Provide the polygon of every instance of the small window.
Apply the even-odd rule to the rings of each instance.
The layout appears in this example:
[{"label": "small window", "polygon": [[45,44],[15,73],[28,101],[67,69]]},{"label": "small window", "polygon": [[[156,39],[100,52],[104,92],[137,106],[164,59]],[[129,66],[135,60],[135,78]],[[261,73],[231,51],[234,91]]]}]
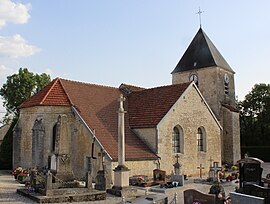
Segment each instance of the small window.
[{"label": "small window", "polygon": [[183,128],[182,130],[181,126],[176,126],[173,128],[172,141],[172,147],[173,153],[184,153],[184,141]]},{"label": "small window", "polygon": [[173,131],[172,144],[173,152],[176,153],[180,153],[180,133],[178,128],[176,127],[174,127]]},{"label": "small window", "polygon": [[198,128],[197,137],[197,147],[198,151],[204,151],[204,141],[203,132],[201,128]]},{"label": "small window", "polygon": [[54,147],[56,147],[56,143],[57,131],[57,125],[56,123],[53,127],[53,131],[52,142],[52,151],[54,152],[56,148]]}]

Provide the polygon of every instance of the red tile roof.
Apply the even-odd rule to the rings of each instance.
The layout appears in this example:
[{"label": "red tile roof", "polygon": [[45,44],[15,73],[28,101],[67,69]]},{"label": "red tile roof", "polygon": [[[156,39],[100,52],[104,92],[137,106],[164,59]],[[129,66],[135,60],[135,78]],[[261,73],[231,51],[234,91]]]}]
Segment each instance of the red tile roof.
[{"label": "red tile roof", "polygon": [[[87,125],[91,130],[95,130],[96,137],[104,147],[111,157],[115,160],[117,160],[118,116],[117,112],[119,107],[119,103],[118,99],[122,93],[121,89],[110,87],[84,83],[61,79],[57,78],[35,95],[23,103],[19,108],[24,108],[34,106],[39,106],[43,105],[50,106],[71,106],[75,107]],[[152,152],[135,134],[131,128],[148,127],[155,127],[181,95],[185,91],[189,84],[188,82],[187,84],[175,85],[160,87],[151,89],[145,89],[127,85],[133,91],[127,98],[124,104],[127,111],[125,118],[126,156],[126,160],[149,159],[156,159],[157,155]]]},{"label": "red tile roof", "polygon": [[129,123],[131,128],[140,128],[155,127],[175,103],[187,88],[189,86],[190,82],[189,83],[172,85],[143,90],[144,91],[133,92],[128,96],[129,106],[128,105],[129,119]]},{"label": "red tile roof", "polygon": [[[22,108],[39,105],[58,105],[69,106],[73,105],[78,111],[90,129],[94,130],[97,138],[109,154],[114,160],[117,160],[118,117],[117,113],[119,106],[118,98],[120,97],[121,91],[117,88],[95,85],[72,81],[61,79],[56,79],[38,93],[22,104],[19,108]],[[149,159],[156,159],[157,155],[152,152],[132,131],[129,127],[128,122],[128,117],[126,114],[125,121],[125,133],[126,141],[125,145],[126,151],[126,160]]]},{"label": "red tile roof", "polygon": [[63,106],[69,106],[72,104],[71,103],[61,83],[61,80],[58,78],[56,78],[46,86],[40,91],[30,98],[21,104],[18,108],[24,108],[34,106],[50,105]]}]

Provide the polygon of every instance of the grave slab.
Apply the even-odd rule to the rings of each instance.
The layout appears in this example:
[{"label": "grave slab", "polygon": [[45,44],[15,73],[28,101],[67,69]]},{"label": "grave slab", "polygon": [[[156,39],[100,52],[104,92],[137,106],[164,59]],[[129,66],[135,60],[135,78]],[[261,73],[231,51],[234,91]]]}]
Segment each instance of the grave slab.
[{"label": "grave slab", "polygon": [[265,203],[264,198],[258,197],[253,196],[239,193],[233,192],[230,193],[231,202],[234,204],[263,204]]}]

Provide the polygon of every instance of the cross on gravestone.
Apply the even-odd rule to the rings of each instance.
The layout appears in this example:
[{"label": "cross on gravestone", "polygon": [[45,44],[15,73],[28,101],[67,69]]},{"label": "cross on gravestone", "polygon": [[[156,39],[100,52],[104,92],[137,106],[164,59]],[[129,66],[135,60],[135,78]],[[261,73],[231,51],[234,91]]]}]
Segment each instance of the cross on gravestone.
[{"label": "cross on gravestone", "polygon": [[196,168],[200,170],[200,178],[202,178],[202,171],[204,168],[202,165],[201,163],[199,167]]},{"label": "cross on gravestone", "polygon": [[208,160],[210,163],[210,167],[209,168],[213,167],[212,166],[212,164],[213,160],[211,156],[210,155],[210,159]]},{"label": "cross on gravestone", "polygon": [[179,164],[178,159],[180,157],[177,153],[175,157],[177,159],[176,163],[172,166],[174,166],[175,175],[180,175],[180,167],[183,165]]},{"label": "cross on gravestone", "polygon": [[214,174],[212,179],[214,180],[212,181],[218,181],[219,183],[219,177],[218,172],[221,171],[222,171],[222,167],[220,167],[218,166],[218,162],[214,162],[214,163],[213,167],[210,168],[210,172],[211,170]]}]

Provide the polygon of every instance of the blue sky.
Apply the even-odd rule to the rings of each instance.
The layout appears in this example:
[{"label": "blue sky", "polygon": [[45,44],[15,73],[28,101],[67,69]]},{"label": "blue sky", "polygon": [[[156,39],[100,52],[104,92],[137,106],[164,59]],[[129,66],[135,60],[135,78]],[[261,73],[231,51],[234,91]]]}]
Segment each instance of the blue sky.
[{"label": "blue sky", "polygon": [[[153,87],[167,84],[171,84],[171,73],[199,28],[199,18],[196,14],[200,5],[202,11],[202,27],[212,41],[236,73],[235,78],[236,94],[241,101],[255,83],[269,83],[270,65],[268,59],[270,51],[269,41],[270,31],[270,19],[269,15],[270,1],[265,0],[257,1],[246,1],[242,0],[234,1],[222,0],[218,1],[200,0],[185,1],[181,0],[113,0],[56,0],[37,1],[29,0],[0,0],[0,87],[6,80],[6,76],[16,73],[20,67],[26,67],[34,73],[49,73],[52,78],[59,77],[74,80],[117,87],[122,83],[126,83],[146,87]],[[0,113],[5,111],[0,102]]]}]

